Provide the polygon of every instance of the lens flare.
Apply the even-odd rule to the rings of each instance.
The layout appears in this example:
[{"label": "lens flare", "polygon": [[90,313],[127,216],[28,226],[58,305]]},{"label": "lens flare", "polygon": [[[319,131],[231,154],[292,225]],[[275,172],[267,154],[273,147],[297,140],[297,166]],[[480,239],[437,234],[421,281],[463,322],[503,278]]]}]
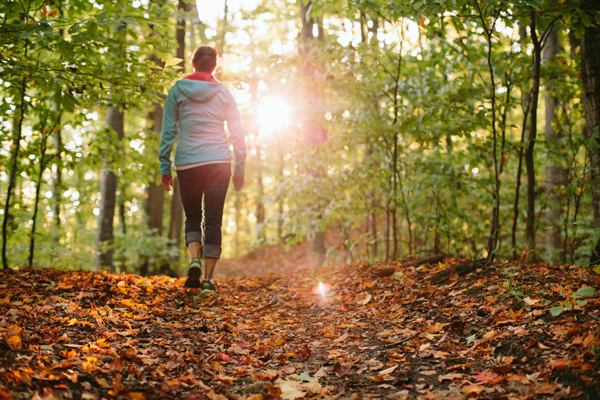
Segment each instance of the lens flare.
[{"label": "lens flare", "polygon": [[290,124],[289,117],[290,119],[290,108],[284,99],[266,96],[261,101],[257,108],[257,117],[261,132],[265,134],[269,134],[285,127]]},{"label": "lens flare", "polygon": [[332,284],[319,282],[312,290],[312,293],[316,294],[325,295],[330,289]]}]

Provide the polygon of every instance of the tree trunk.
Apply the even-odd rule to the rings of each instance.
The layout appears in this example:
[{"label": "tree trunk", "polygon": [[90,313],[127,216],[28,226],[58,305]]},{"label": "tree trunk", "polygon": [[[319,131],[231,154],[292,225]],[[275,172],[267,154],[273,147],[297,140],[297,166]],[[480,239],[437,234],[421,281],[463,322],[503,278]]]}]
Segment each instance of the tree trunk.
[{"label": "tree trunk", "polygon": [[[559,140],[561,135],[554,129],[553,123],[556,119],[556,109],[557,103],[556,96],[553,92],[557,89],[554,84],[555,76],[549,76],[546,85],[546,92],[545,100],[546,104],[545,115],[545,136],[546,142],[550,150],[550,156],[546,163],[546,191],[548,202],[548,207],[546,215],[547,222],[550,228],[547,233],[546,241],[549,252],[549,259],[552,264],[559,264],[561,259],[560,251],[562,246],[561,237],[561,200],[560,190],[567,172],[561,162],[557,160],[560,152],[559,147]],[[552,30],[549,35],[544,48],[544,63],[551,64],[561,50],[557,30]]]},{"label": "tree trunk", "polygon": [[265,217],[265,209],[263,200],[264,194],[264,188],[262,172],[262,161],[259,150],[257,153],[257,175],[256,214],[256,230],[257,240],[265,240],[265,229],[264,225]]},{"label": "tree trunk", "polygon": [[40,150],[40,158],[38,179],[36,185],[36,192],[34,204],[34,209],[32,219],[32,225],[30,235],[30,244],[28,265],[33,268],[33,264],[35,245],[35,238],[37,222],[37,218],[40,195],[43,174],[47,164],[46,155],[46,147],[48,135],[44,133],[46,121],[44,121],[41,126],[40,132],[42,136]]},{"label": "tree trunk", "polygon": [[[9,175],[9,182],[7,190],[6,200],[4,209],[2,229],[2,261],[4,270],[8,268],[8,262],[6,254],[8,238],[8,222],[11,217],[10,212],[10,205],[11,195],[16,185],[20,144],[22,137],[22,127],[24,119],[26,107],[25,103],[27,78],[24,76],[21,81],[19,111],[19,118],[18,123],[14,124],[14,129],[13,144],[14,152],[11,159],[12,163],[11,169]],[[27,57],[28,51],[29,39],[26,38],[24,52],[25,58]]]},{"label": "tree trunk", "polygon": [[[61,227],[60,210],[62,191],[62,158],[61,154],[62,150],[62,139],[61,122],[59,118],[57,125],[57,129],[55,137],[55,155],[54,155],[56,170],[56,174],[53,180],[52,189],[52,200],[53,198],[52,208],[54,223],[58,233]],[[57,235],[56,239],[58,239]]]},{"label": "tree trunk", "polygon": [[[590,141],[595,136],[594,129],[598,129],[600,122],[600,51],[598,51],[598,43],[600,43],[600,25],[593,22],[590,26],[585,28],[585,35],[582,43],[581,60],[581,64],[583,87],[583,100],[585,112],[586,128],[586,133]],[[600,228],[600,154],[595,154],[590,151],[589,155],[591,162],[592,207],[594,228]],[[599,239],[590,258],[590,264],[595,265],[600,264],[600,241]]]},{"label": "tree trunk", "polygon": [[[96,269],[106,268],[113,270],[114,238],[114,233],[113,229],[116,201],[117,179],[114,169],[114,157],[110,156],[103,158],[103,165],[101,173],[100,188],[100,200],[98,220],[97,248],[96,255]],[[124,133],[124,114],[119,110],[118,106],[112,106],[107,108],[106,117],[106,125],[117,133],[118,140],[122,140]],[[108,146],[112,148],[112,140],[109,140]]]},{"label": "tree trunk", "polygon": [[537,37],[536,22],[536,14],[533,10],[530,14],[530,30],[533,46],[533,71],[529,134],[527,140],[525,151],[525,162],[527,174],[527,207],[526,226],[527,260],[528,264],[537,262],[538,258],[536,251],[535,214],[535,192],[536,180],[534,162],[534,149],[537,132],[537,110],[539,95],[541,58],[541,45]]},{"label": "tree trunk", "polygon": [[[312,3],[312,0],[305,2],[300,0],[300,10],[302,26],[299,36],[299,53],[302,55],[308,53],[308,45],[313,36],[313,27],[316,21],[309,17],[308,12]],[[320,227],[314,232],[309,232],[310,241],[309,245],[311,254],[315,257],[312,263],[312,268],[320,268],[325,260],[326,249],[325,242],[325,232]],[[307,121],[305,122],[306,137],[312,146],[316,146],[324,140],[326,135],[319,135],[309,131],[320,132],[323,128],[318,117],[314,118],[316,114],[313,109],[308,111]],[[315,85],[310,85],[306,93],[307,104],[309,107],[318,108],[321,103],[320,94]],[[314,80],[311,72],[315,67],[307,64],[305,72],[307,83]],[[314,170],[315,177],[319,177],[324,178],[320,171]],[[321,219],[320,210],[317,213],[316,219]]]},{"label": "tree trunk", "polygon": [[[376,260],[378,253],[377,231],[376,218],[376,213],[377,201],[374,190],[370,190],[367,194],[367,226],[369,257],[372,260]],[[365,159],[365,165],[367,168],[371,167],[371,160],[373,156],[373,147],[368,136],[366,140]]]},{"label": "tree trunk", "polygon": [[[179,184],[178,179],[174,176],[173,183],[173,193],[171,197],[170,218],[171,218],[170,222],[169,233],[170,245],[172,249],[179,249],[181,245],[181,235],[183,224],[183,210],[179,190]],[[181,66],[184,72],[186,64],[187,66],[185,41],[186,23],[187,18],[182,17],[178,22],[176,35],[178,44],[177,53],[177,57],[182,60],[179,66]],[[189,11],[189,5],[190,4],[195,6],[195,3],[190,3],[187,5],[181,0],[178,1],[178,10],[181,12]],[[179,261],[179,257],[174,256],[170,261],[171,264],[175,264]]]}]

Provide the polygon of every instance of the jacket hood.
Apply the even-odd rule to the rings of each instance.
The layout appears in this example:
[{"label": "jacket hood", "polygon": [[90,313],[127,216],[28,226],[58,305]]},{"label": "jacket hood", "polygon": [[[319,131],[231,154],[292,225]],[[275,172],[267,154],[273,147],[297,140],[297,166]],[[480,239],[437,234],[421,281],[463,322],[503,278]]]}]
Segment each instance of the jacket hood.
[{"label": "jacket hood", "polygon": [[184,96],[193,101],[202,102],[206,102],[212,99],[223,87],[222,83],[217,83],[193,80],[185,79],[181,79],[176,84],[178,88]]}]

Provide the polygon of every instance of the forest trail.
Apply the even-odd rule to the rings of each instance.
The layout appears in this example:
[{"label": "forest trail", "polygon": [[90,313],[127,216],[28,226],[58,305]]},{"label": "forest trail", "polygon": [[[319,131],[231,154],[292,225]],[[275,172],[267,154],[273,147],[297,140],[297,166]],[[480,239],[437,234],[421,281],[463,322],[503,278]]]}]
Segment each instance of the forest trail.
[{"label": "forest trail", "polygon": [[[442,268],[439,264],[399,270],[391,277],[373,278],[374,266],[359,264],[323,268],[315,277],[307,269],[295,274],[218,281],[219,296],[209,297],[183,287],[183,279],[75,271],[71,272],[45,269],[3,270],[0,274],[0,399],[95,399],[106,398],[139,399],[167,398],[252,399],[337,398],[341,399],[382,398],[460,399],[467,398],[574,398],[597,399],[600,392],[597,356],[600,334],[598,297],[592,296],[578,306],[570,294],[584,287],[599,288],[600,278],[592,271],[578,267],[522,266],[507,263],[481,270],[444,285],[431,286],[427,277]],[[567,300],[574,308],[552,317],[550,308]],[[329,291],[313,291],[320,280]]]}]

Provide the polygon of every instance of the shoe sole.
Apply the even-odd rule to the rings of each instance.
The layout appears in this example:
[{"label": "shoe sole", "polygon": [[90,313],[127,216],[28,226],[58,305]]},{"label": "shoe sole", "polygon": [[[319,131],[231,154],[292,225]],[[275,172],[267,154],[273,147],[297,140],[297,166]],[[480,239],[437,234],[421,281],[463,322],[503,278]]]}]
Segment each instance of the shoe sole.
[{"label": "shoe sole", "polygon": [[185,283],[184,286],[190,288],[200,288],[201,286],[200,277],[202,273],[202,271],[200,267],[199,267],[193,266],[195,267],[191,267],[188,271],[188,275]]}]

